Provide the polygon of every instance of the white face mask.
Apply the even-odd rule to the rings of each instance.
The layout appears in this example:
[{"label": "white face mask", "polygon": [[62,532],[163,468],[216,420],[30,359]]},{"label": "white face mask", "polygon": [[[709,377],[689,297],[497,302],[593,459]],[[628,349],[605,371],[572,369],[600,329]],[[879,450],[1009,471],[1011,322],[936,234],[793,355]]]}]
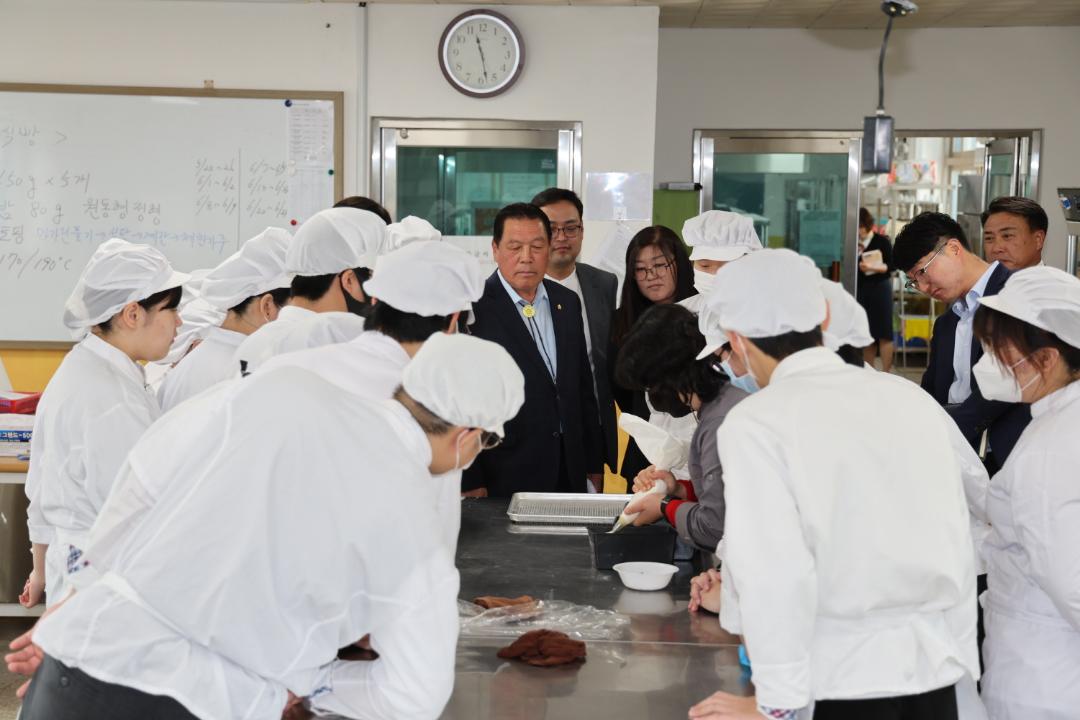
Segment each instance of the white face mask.
[{"label": "white face mask", "polygon": [[482,445],[481,436],[477,434],[477,442],[478,448],[476,454],[470,462],[462,467],[460,462],[461,452],[461,439],[468,431],[467,429],[457,440],[455,446],[455,462],[453,470],[451,472],[459,470],[463,471],[470,468],[482,450]]},{"label": "white face mask", "polygon": [[972,373],[980,392],[985,399],[1014,403],[1022,402],[1023,392],[1041,377],[1036,373],[1025,385],[1021,387],[1013,371],[1017,366],[1027,361],[1029,356],[1025,357],[1008,367],[1003,366],[992,352],[986,351],[972,369]]},{"label": "white face mask", "polygon": [[694,287],[699,293],[704,295],[708,293],[714,285],[715,277],[715,273],[709,273],[696,268],[693,270],[694,278]]}]

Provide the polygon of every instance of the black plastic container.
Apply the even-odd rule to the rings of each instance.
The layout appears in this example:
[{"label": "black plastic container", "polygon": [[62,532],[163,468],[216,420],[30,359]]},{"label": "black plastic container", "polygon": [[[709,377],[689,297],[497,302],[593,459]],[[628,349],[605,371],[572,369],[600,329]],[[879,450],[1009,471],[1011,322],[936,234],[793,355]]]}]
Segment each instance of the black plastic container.
[{"label": "black plastic container", "polygon": [[593,555],[593,566],[599,570],[609,570],[619,563],[640,561],[666,563],[672,563],[677,535],[674,530],[664,523],[637,527],[627,527],[614,534],[608,534],[609,526],[588,526],[589,539]]}]

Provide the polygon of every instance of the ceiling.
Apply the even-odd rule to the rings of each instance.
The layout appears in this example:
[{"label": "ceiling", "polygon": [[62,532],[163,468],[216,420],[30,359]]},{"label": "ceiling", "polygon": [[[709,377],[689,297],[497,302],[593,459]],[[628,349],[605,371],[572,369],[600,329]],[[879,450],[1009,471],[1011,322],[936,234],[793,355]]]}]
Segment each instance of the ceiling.
[{"label": "ceiling", "polygon": [[[882,28],[886,22],[878,0],[495,0],[471,3],[466,0],[442,0],[443,4],[619,6],[636,5],[659,6],[661,27],[698,28],[781,28],[842,29]],[[1080,25],[1080,0],[916,0],[920,10],[915,14],[898,20],[897,28],[937,27],[1076,26]],[[376,2],[440,3],[440,0],[370,0]],[[358,0],[290,0],[294,2],[311,2],[354,3]],[[281,0],[254,0],[264,2]]]}]

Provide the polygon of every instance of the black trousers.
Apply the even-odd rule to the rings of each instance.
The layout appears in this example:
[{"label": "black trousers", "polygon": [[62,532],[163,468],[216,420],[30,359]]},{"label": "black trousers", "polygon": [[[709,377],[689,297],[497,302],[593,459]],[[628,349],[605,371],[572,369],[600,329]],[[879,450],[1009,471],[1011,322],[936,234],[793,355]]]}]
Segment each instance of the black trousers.
[{"label": "black trousers", "polygon": [[955,685],[917,695],[860,700],[834,700],[818,701],[815,706],[813,720],[957,720],[958,716],[955,691]]},{"label": "black trousers", "polygon": [[187,711],[180,703],[170,697],[151,695],[128,687],[102,682],[76,669],[70,668],[50,656],[46,656],[34,676],[23,703],[20,720],[197,720],[196,716]]}]

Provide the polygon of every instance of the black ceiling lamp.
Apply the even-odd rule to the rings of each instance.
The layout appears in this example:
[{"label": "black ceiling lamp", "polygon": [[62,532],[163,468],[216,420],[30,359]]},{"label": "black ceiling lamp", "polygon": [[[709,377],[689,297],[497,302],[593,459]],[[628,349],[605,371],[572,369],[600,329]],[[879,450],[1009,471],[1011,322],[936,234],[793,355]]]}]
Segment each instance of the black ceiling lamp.
[{"label": "black ceiling lamp", "polygon": [[894,19],[916,13],[919,7],[910,0],[885,0],[880,6],[888,18],[880,52],[878,69],[879,91],[877,111],[875,115],[864,118],[862,153],[862,171],[869,174],[886,173],[891,171],[893,147],[894,118],[885,114],[884,99],[884,63],[886,50]]}]

